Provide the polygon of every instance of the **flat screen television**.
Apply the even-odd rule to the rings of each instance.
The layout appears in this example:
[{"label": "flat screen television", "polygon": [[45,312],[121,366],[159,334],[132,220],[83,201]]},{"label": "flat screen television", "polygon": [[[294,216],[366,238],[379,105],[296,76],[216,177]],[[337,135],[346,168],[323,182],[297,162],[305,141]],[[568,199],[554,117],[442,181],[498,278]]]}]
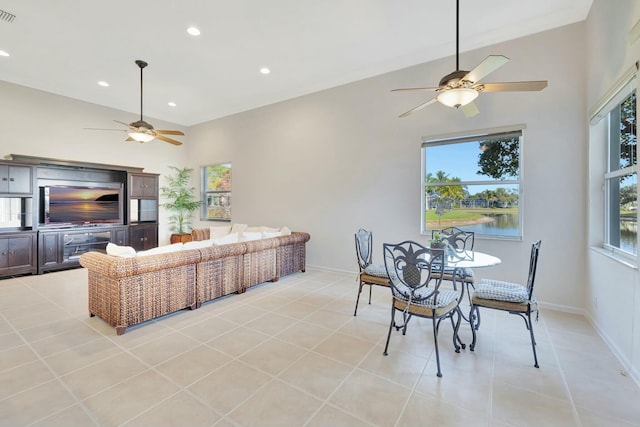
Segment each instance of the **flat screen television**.
[{"label": "flat screen television", "polygon": [[44,225],[58,226],[71,225],[118,224],[123,224],[122,184],[116,183],[99,185],[47,185],[40,187],[40,199],[41,203],[40,216],[40,223]]}]

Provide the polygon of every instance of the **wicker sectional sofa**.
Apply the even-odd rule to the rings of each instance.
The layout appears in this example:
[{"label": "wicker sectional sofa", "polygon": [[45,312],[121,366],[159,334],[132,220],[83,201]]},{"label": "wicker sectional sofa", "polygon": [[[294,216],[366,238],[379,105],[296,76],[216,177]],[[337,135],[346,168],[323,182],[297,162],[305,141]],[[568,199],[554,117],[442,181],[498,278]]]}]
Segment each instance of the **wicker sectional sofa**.
[{"label": "wicker sectional sofa", "polygon": [[[310,237],[308,233],[292,231],[291,235],[167,253],[140,257],[127,258],[112,256],[99,252],[89,252],[82,255],[79,263],[88,270],[88,301],[90,315],[99,317],[114,326],[118,335],[125,333],[127,327],[186,308],[197,309],[205,302],[232,293],[243,293],[248,288],[267,281],[276,281],[282,276],[306,269],[306,255],[305,246]],[[208,240],[208,228],[192,231],[193,240]]]}]

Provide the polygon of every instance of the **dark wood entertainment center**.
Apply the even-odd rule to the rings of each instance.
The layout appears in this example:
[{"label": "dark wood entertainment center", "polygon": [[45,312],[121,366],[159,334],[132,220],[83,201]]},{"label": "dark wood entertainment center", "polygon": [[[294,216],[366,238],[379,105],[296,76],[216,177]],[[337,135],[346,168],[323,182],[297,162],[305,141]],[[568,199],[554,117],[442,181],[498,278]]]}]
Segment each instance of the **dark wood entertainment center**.
[{"label": "dark wood entertainment center", "polygon": [[[132,246],[137,250],[143,250],[158,246],[158,174],[145,173],[142,168],[70,161],[18,155],[13,154],[0,161],[0,278],[24,274],[36,274],[79,266],[79,256],[83,253],[92,250],[104,251],[108,242]],[[74,187],[79,193],[84,188],[108,187],[118,194],[109,204],[117,206],[118,212],[114,211],[108,221],[73,221],[68,223],[51,221],[48,209],[44,200],[50,188],[62,188]],[[73,214],[82,216],[81,210],[75,210]]]}]

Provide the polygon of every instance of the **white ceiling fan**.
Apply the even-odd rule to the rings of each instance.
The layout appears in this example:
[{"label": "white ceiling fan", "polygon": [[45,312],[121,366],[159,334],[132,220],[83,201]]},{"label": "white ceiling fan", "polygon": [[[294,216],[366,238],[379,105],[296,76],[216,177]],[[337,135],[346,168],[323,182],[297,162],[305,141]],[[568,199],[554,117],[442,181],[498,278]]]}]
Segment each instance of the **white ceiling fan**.
[{"label": "white ceiling fan", "polygon": [[438,92],[437,96],[403,113],[398,117],[405,117],[428,106],[437,102],[449,107],[460,109],[468,117],[474,116],[480,112],[473,101],[477,98],[480,92],[534,91],[539,91],[547,87],[548,81],[533,81],[490,83],[479,83],[482,79],[508,62],[509,58],[502,55],[491,55],[486,58],[471,71],[460,70],[459,63],[459,0],[456,0],[456,70],[448,74],[441,79],[438,87],[422,87],[395,89],[391,92],[408,91],[433,91]]},{"label": "white ceiling fan", "polygon": [[87,128],[85,129],[94,130],[123,131],[128,133],[128,137],[125,141],[137,141],[141,143],[152,141],[154,138],[175,145],[180,145],[183,143],[164,135],[184,135],[183,131],[173,130],[160,130],[156,129],[150,124],[143,120],[143,70],[148,64],[147,62],[140,60],[136,60],[135,62],[140,69],[140,120],[128,124],[122,121],[114,120],[114,121],[127,127],[129,129],[109,129]]}]

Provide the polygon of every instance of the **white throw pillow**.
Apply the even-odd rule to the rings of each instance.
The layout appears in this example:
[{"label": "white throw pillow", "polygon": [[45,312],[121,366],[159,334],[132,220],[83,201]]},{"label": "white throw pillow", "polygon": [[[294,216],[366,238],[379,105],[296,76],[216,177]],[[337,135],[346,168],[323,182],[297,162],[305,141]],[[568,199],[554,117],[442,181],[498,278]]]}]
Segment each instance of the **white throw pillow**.
[{"label": "white throw pillow", "polygon": [[129,246],[119,246],[112,243],[108,243],[106,247],[106,253],[109,255],[121,257],[125,258],[136,257],[136,252],[134,248]]},{"label": "white throw pillow", "polygon": [[280,229],[280,232],[283,237],[284,236],[291,235],[291,231],[285,226]]},{"label": "white throw pillow", "polygon": [[219,238],[213,239],[212,238],[213,245],[222,245],[226,244],[237,243],[238,241],[238,234],[236,233],[232,233],[225,236]]},{"label": "white throw pillow", "polygon": [[176,243],[165,246],[162,246],[144,251],[137,252],[137,257],[144,256],[162,254],[180,251],[183,249],[184,243]]},{"label": "white throw pillow", "polygon": [[262,232],[249,232],[245,231],[242,235],[242,237],[241,241],[249,241],[262,239]]},{"label": "white throw pillow", "polygon": [[210,239],[222,237],[227,235],[231,233],[231,225],[227,225],[229,226],[211,226],[210,229]]},{"label": "white throw pillow", "polygon": [[243,232],[246,230],[247,226],[247,224],[233,224],[231,231],[231,233],[235,233],[240,237],[241,237]]},{"label": "white throw pillow", "polygon": [[271,238],[281,236],[281,232],[280,231],[276,231],[272,232],[263,231],[262,234],[262,238]]},{"label": "white throw pillow", "polygon": [[209,239],[209,240],[196,241],[192,241],[184,243],[184,250],[191,249],[197,249],[209,247],[213,246],[213,240]]}]

